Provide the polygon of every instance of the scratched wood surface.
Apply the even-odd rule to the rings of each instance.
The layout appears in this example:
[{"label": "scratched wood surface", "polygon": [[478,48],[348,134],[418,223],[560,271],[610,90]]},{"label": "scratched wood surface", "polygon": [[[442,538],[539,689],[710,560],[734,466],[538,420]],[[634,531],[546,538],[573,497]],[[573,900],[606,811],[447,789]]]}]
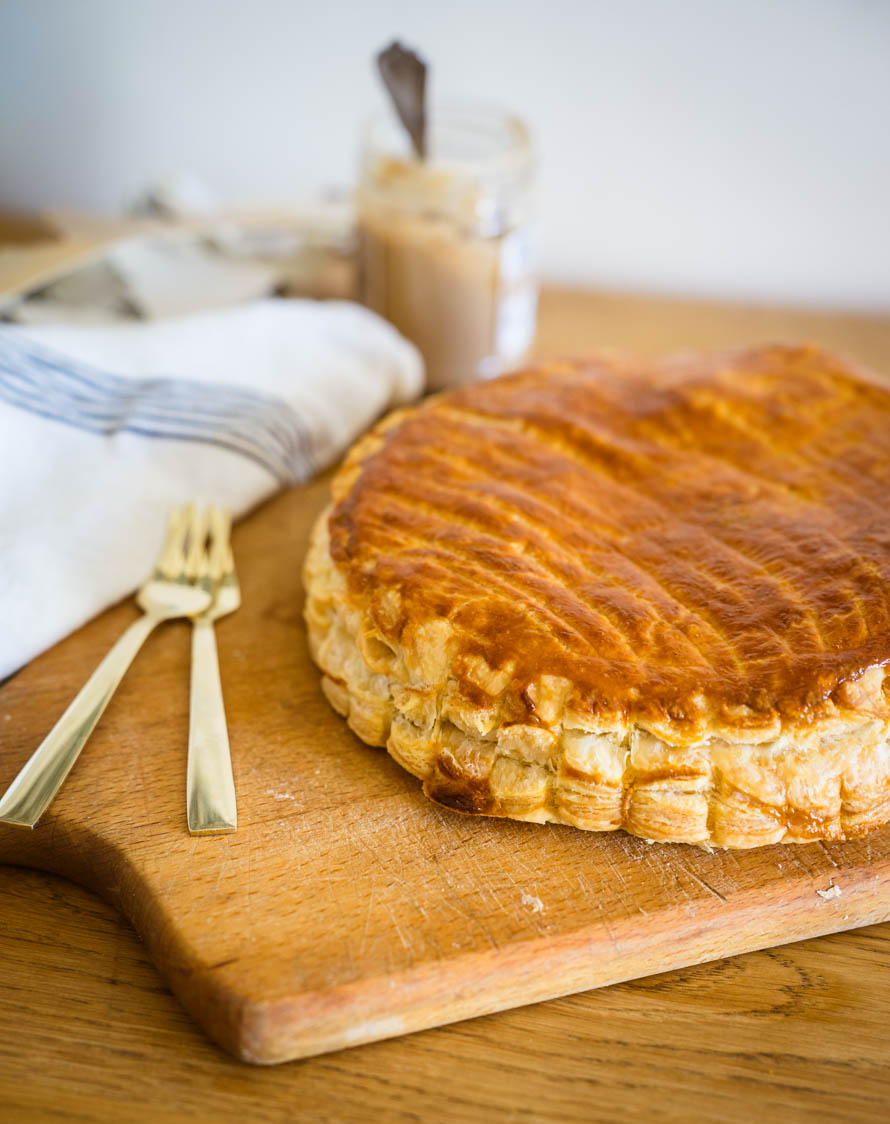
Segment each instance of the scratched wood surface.
[{"label": "scratched wood surface", "polygon": [[[305,660],[298,610],[298,542],[324,489],[317,487],[276,500],[241,528],[237,546],[246,595],[245,609],[219,632],[245,830],[237,836],[194,843],[182,828],[187,634],[175,626],[157,637],[130,674],[45,826],[33,834],[4,832],[0,856],[67,872],[118,904],[142,934],[150,953],[187,1006],[227,1047],[263,1061],[308,1052],[776,941],[855,924],[888,914],[887,837],[881,832],[855,844],[710,856],[680,848],[651,848],[634,840],[457,818],[426,805],[413,782],[384,756],[357,744],[327,712]],[[644,349],[771,337],[819,339],[880,367],[890,353],[888,325],[876,319],[806,317],[564,294],[545,307],[542,350],[567,352],[598,343],[623,343],[635,322]],[[0,693],[0,784],[5,782],[133,610],[120,605],[20,673]],[[815,893],[833,881],[844,892],[827,900]],[[725,316],[724,337],[714,326]]]}]

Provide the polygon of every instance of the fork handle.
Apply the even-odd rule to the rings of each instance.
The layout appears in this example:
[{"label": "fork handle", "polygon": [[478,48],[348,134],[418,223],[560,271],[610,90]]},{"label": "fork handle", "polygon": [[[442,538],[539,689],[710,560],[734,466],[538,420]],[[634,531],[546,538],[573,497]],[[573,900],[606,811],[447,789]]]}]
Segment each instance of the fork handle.
[{"label": "fork handle", "polygon": [[194,834],[205,834],[231,832],[237,829],[236,800],[213,621],[199,616],[193,620],[190,702],[190,720],[187,773],[187,814],[189,831]]},{"label": "fork handle", "polygon": [[101,662],[53,728],[20,771],[0,801],[0,821],[19,826],[33,828],[59,790],[128,668],[148,636],[162,618],[147,613],[128,627]]}]

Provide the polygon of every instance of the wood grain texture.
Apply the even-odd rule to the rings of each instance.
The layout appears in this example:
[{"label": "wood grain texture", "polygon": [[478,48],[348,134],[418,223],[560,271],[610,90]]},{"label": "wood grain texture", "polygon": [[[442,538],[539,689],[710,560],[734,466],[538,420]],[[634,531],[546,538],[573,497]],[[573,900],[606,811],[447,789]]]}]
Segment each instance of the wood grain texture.
[{"label": "wood grain texture", "polygon": [[[298,1097],[311,1117],[346,1118],[373,1104],[397,1118],[415,1118],[433,1085],[444,1116],[461,1120],[498,1106],[515,1108],[515,1117],[605,1118],[657,1094],[665,1118],[683,1116],[684,1090],[694,1091],[703,1114],[727,1116],[727,1105],[743,1090],[781,1114],[799,1110],[826,1119],[846,1105],[848,1118],[874,1118],[886,1087],[880,1068],[883,1017],[876,997],[888,960],[883,929],[615,988],[267,1073],[237,1069],[201,1042],[142,966],[139,978],[129,931],[113,922],[117,942],[130,942],[123,967],[108,964],[109,911],[73,888],[36,874],[4,872],[0,940],[5,975],[0,1013],[17,1032],[4,1035],[0,1074],[50,1058],[28,1090],[18,1081],[12,1102],[39,1115],[64,1086],[84,1091],[58,1104],[59,1113],[90,1118],[97,1088],[112,1089],[105,1105],[133,1105],[149,1081],[163,1098],[190,1072],[197,1081],[179,1108],[192,1115],[208,1095],[234,1115],[251,1095],[273,1114]],[[257,902],[282,902],[310,922],[308,932],[282,913],[282,952],[304,979],[325,980],[334,948],[364,951],[379,969],[415,964],[428,946],[429,900],[408,901],[408,914],[360,927],[315,920],[350,887],[362,891],[370,918],[404,904],[404,872],[375,861],[381,882],[356,879],[347,849],[321,845],[318,832],[351,837],[352,853],[382,841],[358,810],[339,821],[329,773],[310,763],[317,744],[298,754],[287,738],[295,717],[325,722],[309,695],[282,696],[263,675],[252,675],[250,697],[266,713],[261,749],[276,771],[267,791],[263,767],[239,758],[237,744],[249,745],[257,730],[248,707],[230,703],[233,747],[258,834],[216,863],[213,887],[181,824],[187,682],[176,677],[187,656],[187,632],[171,628],[144,653],[69,782],[68,797],[135,841],[131,859],[122,863],[119,846],[96,847],[95,835],[66,822],[61,801],[53,822],[55,862],[118,902],[142,929],[154,956],[170,956],[170,979],[195,1009],[194,964],[182,960],[169,904],[187,881],[203,967],[221,974],[236,966],[209,960],[215,941],[203,912],[212,901],[238,914],[242,972],[224,977],[230,988],[256,967]],[[474,883],[439,897],[441,935],[456,934],[453,962],[475,955],[477,970],[493,953],[483,927],[499,917],[497,937],[538,932],[545,943],[565,931],[568,882],[553,882],[537,861],[563,851],[574,831],[458,821],[423,804],[412,782],[383,757],[348,740],[326,752],[339,781],[362,775],[371,812],[384,806],[394,825],[383,840],[407,858],[442,853],[447,874],[473,869]],[[566,293],[544,298],[542,349],[566,351],[613,343],[627,346],[634,321],[640,350],[806,336],[890,370],[890,327],[877,319],[801,317]],[[0,784],[48,724],[132,610],[122,605],[26,669],[0,692]],[[255,571],[257,612],[278,642],[262,655],[264,669],[293,676],[298,656],[279,637],[298,628],[296,604],[277,594],[258,606],[270,544],[249,534],[255,524],[291,535],[298,517],[285,497],[242,528],[237,547],[243,575]],[[854,879],[839,899],[801,898],[824,928],[847,923],[871,891]],[[237,629],[240,613],[220,635],[225,686],[230,693],[258,656]],[[674,903],[684,901],[687,930],[724,905],[674,865]],[[798,850],[791,881],[806,889],[844,881],[821,847]],[[33,988],[32,958],[71,987],[65,1018],[40,1023],[55,1003],[57,988]],[[292,863],[272,874],[257,852],[265,835],[283,833],[298,846]],[[726,897],[745,892],[744,871],[694,870]],[[550,963],[539,946],[516,977],[526,998]],[[170,680],[164,712],[137,706],[160,674]],[[493,857],[515,850],[524,886],[509,887]],[[823,951],[834,967],[825,975],[796,967],[808,947]],[[79,1033],[76,1013],[92,1025],[93,1068],[70,1038]],[[124,994],[108,977],[125,980],[131,1014],[107,1015],[108,996]],[[15,833],[16,858],[36,862],[35,834]],[[752,905],[745,929],[766,936],[770,923]],[[132,793],[125,824],[115,806],[114,785]],[[149,910],[139,894],[149,876],[162,900]],[[608,879],[603,855],[587,871],[595,889]],[[117,1041],[124,1043],[109,1072],[96,1061]],[[240,1025],[238,1003],[230,990],[225,1008],[230,1027]],[[542,1098],[514,1097],[518,1076]],[[886,859],[886,840],[870,837],[871,856]],[[240,885],[249,878],[248,910],[236,909]],[[521,893],[541,897],[543,912],[522,903]],[[275,983],[258,971],[252,977],[274,994]],[[774,1041],[763,1041],[763,1027],[783,1028]],[[635,864],[651,868],[651,851],[644,849]],[[237,1071],[243,1086],[222,1089]],[[135,746],[133,716],[143,715]],[[528,1066],[530,1050],[547,1064]],[[775,965],[792,965],[784,982]],[[637,935],[624,943],[637,955]],[[485,970],[473,986],[491,982]]]},{"label": "wood grain texture", "polygon": [[868,928],[665,974],[278,1067],[246,1067],[215,1048],[161,984],[142,944],[114,910],[73,884],[38,872],[0,868],[0,946],[3,956],[0,1028],[0,1118],[11,1121],[275,1121],[350,1122],[384,1120],[402,1124],[426,1120],[471,1124],[481,1120],[590,1122],[624,1120],[747,1122],[755,1121],[885,1121],[888,1092],[886,995],[890,982],[890,945],[886,926]]}]

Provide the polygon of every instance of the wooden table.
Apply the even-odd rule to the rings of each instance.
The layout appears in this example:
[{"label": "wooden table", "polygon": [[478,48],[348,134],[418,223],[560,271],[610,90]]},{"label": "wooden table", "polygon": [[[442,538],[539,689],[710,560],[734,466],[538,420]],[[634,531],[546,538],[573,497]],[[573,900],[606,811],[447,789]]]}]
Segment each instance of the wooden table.
[{"label": "wooden table", "polygon": [[[0,867],[0,1120],[53,1119],[108,1120],[396,1120],[476,1121],[483,1118],[538,1121],[653,1120],[885,1120],[889,1112],[890,926],[879,926],[684,970],[272,1069],[255,1069],[230,1059],[208,1042],[162,985],[133,932],[107,906],[74,885],[36,872]],[[890,318],[785,311],[550,290],[542,300],[540,352],[570,354],[608,345],[646,351],[805,338],[833,347],[890,375]]]}]

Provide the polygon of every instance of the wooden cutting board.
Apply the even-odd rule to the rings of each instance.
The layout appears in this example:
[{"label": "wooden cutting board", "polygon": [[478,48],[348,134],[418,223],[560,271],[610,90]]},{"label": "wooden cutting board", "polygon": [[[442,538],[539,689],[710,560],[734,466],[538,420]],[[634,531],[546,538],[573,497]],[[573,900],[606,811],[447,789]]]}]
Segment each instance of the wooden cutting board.
[{"label": "wooden cutting board", "polygon": [[[0,825],[0,861],[59,871],[95,890],[129,917],[169,985],[210,1036],[243,1059],[264,1064],[309,1055],[718,957],[890,918],[890,829],[847,844],[772,847],[751,852],[709,853],[685,846],[650,845],[622,834],[599,836],[568,828],[466,818],[427,803],[417,782],[380,751],[363,746],[328,707],[308,656],[301,614],[300,565],[310,524],[326,499],[327,481],[277,497],[236,530],[235,551],[244,592],[244,607],[217,627],[242,826],[236,835],[194,838],[185,823],[189,632],[179,621],[154,634],[124,681],[57,800],[34,832]],[[24,669],[0,690],[0,786],[6,786],[136,610],[127,602],[108,611]]]}]

